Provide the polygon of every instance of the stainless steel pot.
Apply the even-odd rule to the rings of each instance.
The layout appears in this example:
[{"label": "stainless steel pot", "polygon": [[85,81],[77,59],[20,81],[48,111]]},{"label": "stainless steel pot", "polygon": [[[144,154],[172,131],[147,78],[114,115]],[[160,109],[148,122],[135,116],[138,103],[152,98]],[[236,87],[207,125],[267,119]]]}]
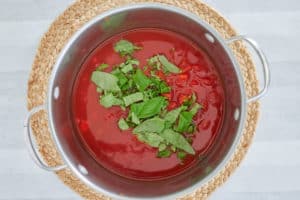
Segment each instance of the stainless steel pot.
[{"label": "stainless steel pot", "polygon": [[[116,199],[154,199],[159,198],[172,199],[192,192],[204,184],[219,172],[233,154],[241,137],[246,113],[247,103],[255,101],[262,97],[266,92],[270,82],[268,64],[262,51],[252,39],[244,36],[238,36],[225,40],[209,25],[200,18],[191,13],[181,9],[167,5],[150,3],[145,3],[126,6],[103,13],[89,22],[75,34],[62,51],[53,69],[49,83],[47,104],[33,109],[29,113],[25,123],[25,129],[26,137],[32,157],[38,166],[49,171],[57,171],[68,167],[83,182],[97,191]],[[165,29],[173,31],[181,34],[198,44],[201,48],[205,50],[214,62],[220,74],[225,87],[226,99],[225,119],[219,137],[207,157],[203,158],[195,165],[183,174],[163,180],[155,181],[149,181],[133,180],[121,177],[107,170],[97,163],[85,150],[75,136],[70,113],[70,106],[72,87],[82,63],[95,47],[110,37],[121,32],[137,28],[145,28],[147,27]],[[257,95],[249,98],[246,97],[243,79],[237,61],[228,45],[236,41],[245,41],[254,49],[260,59],[263,68],[264,80],[264,87]],[[61,166],[49,167],[43,161],[35,148],[31,132],[30,123],[31,115],[42,109],[47,110],[52,137],[65,164]]]}]

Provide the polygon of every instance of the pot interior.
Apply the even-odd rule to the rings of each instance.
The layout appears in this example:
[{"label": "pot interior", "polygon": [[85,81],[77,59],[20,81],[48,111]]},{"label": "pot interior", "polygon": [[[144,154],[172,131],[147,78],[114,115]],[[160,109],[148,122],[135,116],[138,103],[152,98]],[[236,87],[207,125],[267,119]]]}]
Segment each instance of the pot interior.
[{"label": "pot interior", "polygon": [[[153,198],[178,192],[187,189],[192,190],[194,186],[198,186],[204,183],[208,177],[215,173],[217,167],[219,167],[224,159],[232,149],[232,145],[237,140],[244,112],[242,92],[243,88],[242,84],[239,79],[234,63],[217,35],[206,25],[200,19],[196,20],[192,15],[172,7],[159,5],[147,4],[149,5],[133,6],[114,10],[94,19],[76,34],[66,47],[57,63],[52,75],[49,91],[49,119],[51,123],[52,133],[61,153],[63,158],[75,173],[80,178],[86,183],[98,190],[107,194],[120,197]],[[210,56],[216,67],[224,84],[225,96],[225,116],[221,131],[218,135],[215,143],[206,157],[199,158],[199,162],[187,171],[177,176],[157,181],[150,181],[134,180],[121,177],[111,172],[104,168],[95,161],[83,147],[76,134],[72,123],[71,114],[71,96],[73,84],[82,64],[86,58],[97,46],[110,37],[116,34],[138,28],[157,28],[172,31],[180,34],[191,40],[206,52]]]}]

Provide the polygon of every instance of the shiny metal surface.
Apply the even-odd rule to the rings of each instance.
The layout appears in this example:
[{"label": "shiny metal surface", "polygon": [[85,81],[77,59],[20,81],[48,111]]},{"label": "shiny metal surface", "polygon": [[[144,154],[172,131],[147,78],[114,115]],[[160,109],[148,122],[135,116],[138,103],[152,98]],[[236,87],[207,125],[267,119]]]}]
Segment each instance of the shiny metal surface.
[{"label": "shiny metal surface", "polygon": [[229,44],[236,41],[244,41],[248,43],[254,49],[258,56],[261,62],[263,69],[264,82],[264,86],[262,90],[256,95],[252,97],[251,97],[246,101],[249,103],[256,101],[263,97],[266,93],[267,92],[270,85],[270,73],[269,64],[265,55],[263,51],[259,46],[257,43],[257,42],[250,38],[249,37],[240,35],[241,36],[236,36],[231,38],[227,40],[228,44]]},{"label": "shiny metal surface", "polygon": [[36,107],[29,112],[25,120],[24,125],[24,129],[25,139],[27,146],[28,151],[32,159],[36,164],[38,166],[42,169],[53,172],[61,170],[67,167],[66,165],[57,166],[51,167],[44,163],[43,159],[41,158],[37,148],[35,146],[33,139],[31,128],[30,119],[31,121],[31,116],[38,112],[42,110],[44,110],[47,108],[43,105],[41,106]]},{"label": "shiny metal surface", "polygon": [[[242,134],[242,130],[245,119],[246,107],[246,98],[243,80],[236,61],[225,40],[213,29],[198,17],[184,10],[170,6],[160,4],[146,3],[132,5],[109,11],[93,19],[75,34],[62,51],[53,69],[49,83],[47,108],[52,136],[62,157],[66,164],[78,178],[91,187],[100,192],[116,199],[162,199],[173,199],[194,191],[215,176],[231,157]],[[158,28],[165,29],[180,33],[196,43],[210,55],[220,74],[225,87],[226,99],[225,118],[216,143],[206,157],[201,159],[187,171],[174,177],[157,181],[141,181],[124,178],[110,172],[97,163],[93,159],[85,150],[77,139],[70,110],[72,87],[82,63],[93,49],[108,38],[118,33],[137,28]],[[54,96],[55,89],[59,87],[59,96]],[[82,166],[86,171],[82,173]],[[238,110],[239,115],[234,117]]]}]

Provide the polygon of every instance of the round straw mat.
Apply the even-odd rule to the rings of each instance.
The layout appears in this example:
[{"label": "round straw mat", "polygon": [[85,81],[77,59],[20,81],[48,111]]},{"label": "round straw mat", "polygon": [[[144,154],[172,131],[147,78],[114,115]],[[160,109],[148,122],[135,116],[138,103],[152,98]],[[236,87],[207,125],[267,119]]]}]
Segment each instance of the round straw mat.
[{"label": "round straw mat", "polygon": [[[157,2],[176,6],[187,10],[196,14],[217,30],[225,39],[236,35],[235,31],[229,23],[217,12],[206,4],[196,0],[153,0],[149,1],[145,0],[79,0],[72,5],[61,15],[53,22],[49,29],[44,35],[41,41],[35,57],[28,83],[28,108],[29,110],[36,106],[45,104],[49,77],[53,66],[59,53],[66,43],[75,32],[87,22],[94,17],[105,11],[131,3],[152,2]],[[224,183],[236,168],[237,168],[244,157],[250,145],[255,132],[258,118],[259,103],[255,102],[248,105],[247,117],[242,138],[239,145],[231,159],[219,174],[193,193],[186,196],[177,198],[182,200],[195,199],[205,199],[217,188]],[[33,133],[40,153],[49,166],[54,166],[62,163],[61,157],[58,153],[50,135],[48,124],[47,115],[45,111],[41,111],[33,116],[31,121]],[[252,96],[258,93],[258,83],[254,63],[242,42],[235,42],[231,47],[240,65],[243,75],[248,96]],[[72,173],[69,169],[65,169],[56,173],[59,178],[70,188],[86,199],[93,200],[102,200],[110,198],[98,193],[87,186],[76,177]]]}]

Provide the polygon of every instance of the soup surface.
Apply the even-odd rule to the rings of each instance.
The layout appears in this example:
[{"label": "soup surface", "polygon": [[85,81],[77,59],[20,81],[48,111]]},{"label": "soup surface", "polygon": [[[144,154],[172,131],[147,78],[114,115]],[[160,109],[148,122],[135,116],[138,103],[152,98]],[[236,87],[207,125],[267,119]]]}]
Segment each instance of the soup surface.
[{"label": "soup surface", "polygon": [[[137,29],[131,31],[125,32],[115,36],[107,40],[96,48],[84,62],[76,80],[73,90],[72,103],[72,115],[74,124],[77,129],[78,135],[83,144],[86,149],[100,165],[122,176],[137,179],[160,179],[175,175],[184,171],[197,162],[200,156],[205,154],[212,145],[222,125],[224,110],[224,92],[222,83],[218,73],[215,68],[213,63],[203,50],[184,37],[175,33],[169,31],[157,29]],[[158,75],[166,81],[171,88],[171,92],[168,96],[168,110],[178,107],[182,102],[182,100],[193,93],[197,96],[197,101],[202,107],[199,111],[193,118],[196,129],[193,138],[192,146],[195,151],[195,155],[189,155],[182,161],[177,158],[175,153],[167,158],[158,158],[156,149],[138,140],[131,130],[121,131],[118,126],[118,120],[122,117],[126,118],[128,111],[124,111],[120,107],[114,106],[110,108],[106,108],[99,104],[99,94],[97,93],[95,84],[91,80],[91,75],[101,63],[106,63],[110,66],[105,71],[110,72],[113,66],[124,61],[119,55],[114,52],[114,44],[123,38],[141,47],[141,50],[134,52],[134,56],[140,63],[141,68],[146,65],[147,59],[152,56],[159,54],[163,55],[182,70],[180,74],[170,74],[166,75],[162,73]]]}]

